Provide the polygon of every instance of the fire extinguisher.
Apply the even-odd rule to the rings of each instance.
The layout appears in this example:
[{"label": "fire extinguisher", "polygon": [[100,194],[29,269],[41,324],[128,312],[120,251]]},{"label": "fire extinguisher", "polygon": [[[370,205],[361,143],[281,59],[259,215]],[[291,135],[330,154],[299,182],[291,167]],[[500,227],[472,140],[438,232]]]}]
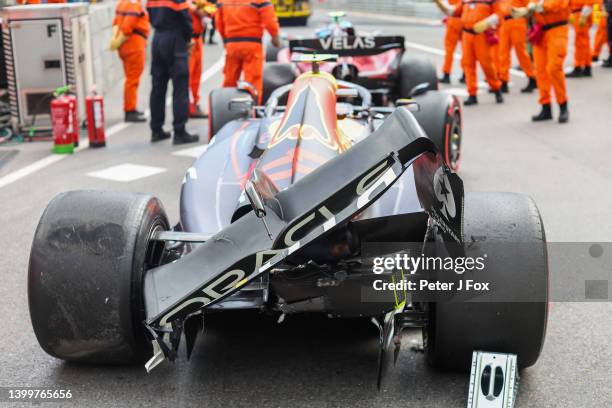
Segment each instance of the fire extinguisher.
[{"label": "fire extinguisher", "polygon": [[77,100],[75,96],[66,94],[70,91],[70,85],[65,87],[57,88],[54,93],[55,98],[50,103],[51,112],[52,130],[54,142],[53,152],[58,153],[73,153],[75,146],[78,146],[79,132],[77,105]]},{"label": "fire extinguisher", "polygon": [[102,147],[106,146],[105,137],[104,103],[103,96],[97,94],[94,87],[91,94],[86,97],[86,104],[87,126],[89,142],[89,147]]}]

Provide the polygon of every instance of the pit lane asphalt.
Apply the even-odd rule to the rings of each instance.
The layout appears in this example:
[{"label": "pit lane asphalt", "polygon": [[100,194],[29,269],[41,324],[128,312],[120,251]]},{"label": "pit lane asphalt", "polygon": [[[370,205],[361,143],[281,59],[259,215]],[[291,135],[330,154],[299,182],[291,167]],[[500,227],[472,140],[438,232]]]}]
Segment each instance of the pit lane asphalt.
[{"label": "pit lane asphalt", "polygon": [[[423,355],[411,352],[409,338],[382,392],[375,391],[377,333],[369,322],[335,321],[313,317],[290,317],[280,326],[264,318],[241,320],[228,329],[213,327],[200,339],[189,363],[182,354],[175,364],[165,363],[147,375],[142,367],[97,367],[66,364],[43,353],[32,332],[27,306],[26,275],[30,244],[38,220],[48,200],[61,191],[87,188],[150,192],[161,198],[173,222],[177,220],[180,182],[192,159],[170,154],[189,146],[176,148],[167,143],[150,145],[147,125],[131,125],[110,138],[107,149],[86,149],[0,189],[0,278],[0,306],[3,312],[0,381],[1,387],[35,387],[72,389],[73,400],[55,406],[147,407],[151,406],[256,407],[464,407],[466,402],[468,375],[438,373],[428,368]],[[537,110],[536,96],[518,93],[525,80],[515,76],[505,105],[496,105],[486,91],[481,92],[479,106],[464,108],[464,153],[461,174],[467,191],[511,191],[532,195],[541,209],[549,241],[608,241],[612,239],[612,198],[610,156],[612,150],[610,98],[612,94],[612,71],[595,67],[593,80],[569,80],[571,122],[564,126],[554,123],[532,124],[528,117]],[[612,303],[555,303],[551,305],[546,343],[538,364],[522,372],[517,407],[603,407],[612,405]],[[441,49],[443,27],[377,20],[374,16],[352,18],[359,28],[406,35],[407,41]],[[126,163],[163,167],[167,171],[128,183],[105,181],[87,176],[90,172]],[[50,144],[41,142],[14,146],[1,146],[0,150],[19,149],[18,155],[0,169],[0,178],[49,155]],[[120,119],[120,85],[107,98],[107,115],[111,126]],[[221,59],[221,45],[205,47],[205,69]],[[287,28],[286,33],[307,33],[325,21],[318,12],[308,28]],[[222,82],[218,73],[202,86],[205,93]],[[147,99],[149,78],[144,74],[141,92],[141,107]],[[440,67],[441,58],[436,54],[408,49],[426,55]],[[189,128],[206,130],[206,121],[192,121]],[[453,89],[463,90],[456,80]],[[20,404],[0,402],[11,407]]]}]

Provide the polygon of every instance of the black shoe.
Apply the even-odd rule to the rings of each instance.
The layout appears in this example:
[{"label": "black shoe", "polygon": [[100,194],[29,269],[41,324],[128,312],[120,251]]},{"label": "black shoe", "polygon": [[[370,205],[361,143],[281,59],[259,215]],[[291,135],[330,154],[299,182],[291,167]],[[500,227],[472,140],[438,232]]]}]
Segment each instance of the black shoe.
[{"label": "black shoe", "polygon": [[466,80],[465,77],[465,73],[463,73],[460,79],[459,78],[459,82],[462,84],[465,84]]},{"label": "black shoe", "polygon": [[595,63],[599,61],[599,56],[597,56],[593,55],[591,60],[594,64]]},{"label": "black shoe", "polygon": [[463,105],[466,106],[474,105],[478,104],[478,100],[476,95],[471,95],[464,101]]},{"label": "black shoe", "polygon": [[199,141],[199,135],[195,134],[191,134],[189,133],[184,129],[177,131],[174,132],[173,144],[176,145],[191,143],[194,143]]},{"label": "black shoe", "polygon": [[532,116],[532,121],[537,122],[541,121],[550,120],[552,119],[552,115],[551,106],[550,104],[544,104],[542,105],[541,106],[541,112],[537,115]]},{"label": "black shoe", "polygon": [[449,84],[451,83],[450,78],[450,74],[446,73],[444,73],[442,77],[439,78],[439,81],[440,83]]},{"label": "black shoe", "polygon": [[592,77],[592,73],[591,66],[586,66],[583,71],[583,76],[586,77]]},{"label": "black shoe", "polygon": [[502,96],[502,91],[501,89],[494,92],[496,104],[500,104],[504,102],[503,94]]},{"label": "black shoe", "polygon": [[530,79],[529,77],[528,85],[527,83],[526,87],[521,89],[521,93],[532,93],[536,88],[537,90],[537,83],[535,78],[531,77]]},{"label": "black shoe", "polygon": [[558,120],[559,123],[567,123],[569,120],[569,113],[567,105],[567,102],[559,105],[560,111],[559,117]]},{"label": "black shoe", "polygon": [[131,111],[125,112],[125,119],[124,117],[125,122],[146,122],[147,120],[144,114],[144,113],[134,110],[135,111]]},{"label": "black shoe", "polygon": [[168,139],[172,136],[169,132],[165,132],[162,128],[161,130],[154,130],[152,131],[151,142],[157,142]]},{"label": "black shoe", "polygon": [[500,89],[501,93],[509,93],[508,82],[504,81],[503,80]]},{"label": "black shoe", "polygon": [[602,67],[608,68],[612,68],[612,55],[607,59],[606,59],[602,65]]},{"label": "black shoe", "polygon": [[575,67],[572,71],[566,74],[566,78],[579,78],[583,76],[583,68],[581,67]]}]

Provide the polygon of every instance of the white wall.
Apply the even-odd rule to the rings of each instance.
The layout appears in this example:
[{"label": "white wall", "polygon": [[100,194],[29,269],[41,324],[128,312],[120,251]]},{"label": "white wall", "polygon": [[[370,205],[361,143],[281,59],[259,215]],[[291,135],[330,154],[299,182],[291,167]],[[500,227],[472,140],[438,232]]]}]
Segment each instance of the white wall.
[{"label": "white wall", "polygon": [[90,25],[92,45],[92,56],[94,68],[94,81],[97,87],[98,92],[105,94],[112,88],[123,81],[123,68],[117,52],[111,52],[108,48],[112,32],[112,23],[114,16],[116,2],[106,2],[104,3],[92,4],[89,9],[90,15]]}]

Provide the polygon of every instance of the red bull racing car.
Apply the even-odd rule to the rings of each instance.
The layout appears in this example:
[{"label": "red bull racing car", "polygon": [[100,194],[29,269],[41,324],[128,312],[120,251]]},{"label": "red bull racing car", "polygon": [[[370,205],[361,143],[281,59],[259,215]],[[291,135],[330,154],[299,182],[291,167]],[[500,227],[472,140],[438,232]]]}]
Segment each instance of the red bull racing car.
[{"label": "red bull racing car", "polygon": [[[332,318],[368,318],[380,329],[378,383],[401,343],[398,339],[404,327],[422,330],[427,357],[432,365],[446,369],[468,370],[473,349],[490,349],[517,354],[521,368],[535,364],[543,344],[547,314],[547,264],[543,227],[535,202],[521,195],[497,193],[464,193],[462,180],[450,168],[416,117],[419,101],[404,101],[396,108],[372,106],[370,91],[357,84],[341,81],[317,68],[335,58],[330,56],[310,56],[299,59],[312,64],[313,69],[271,94],[265,106],[254,106],[250,93],[233,88],[213,90],[211,112],[215,134],[206,152],[187,170],[182,185],[179,222],[172,229],[161,202],[152,195],[102,191],[72,191],[54,197],[41,217],[32,245],[28,278],[29,307],[35,334],[44,351],[62,360],[100,364],[145,363],[147,371],[176,357],[183,336],[188,357],[207,318],[234,310],[258,310],[283,317],[298,313],[323,313]],[[409,250],[407,243],[417,243],[416,257],[424,253],[458,259],[488,254],[486,274],[467,271],[462,277],[494,280],[498,290],[496,299],[475,297],[462,303],[460,291],[424,297],[406,289],[380,293],[374,289],[378,281],[395,282],[395,273],[372,273],[372,258]],[[459,275],[433,271],[439,281],[453,282]]]}]

